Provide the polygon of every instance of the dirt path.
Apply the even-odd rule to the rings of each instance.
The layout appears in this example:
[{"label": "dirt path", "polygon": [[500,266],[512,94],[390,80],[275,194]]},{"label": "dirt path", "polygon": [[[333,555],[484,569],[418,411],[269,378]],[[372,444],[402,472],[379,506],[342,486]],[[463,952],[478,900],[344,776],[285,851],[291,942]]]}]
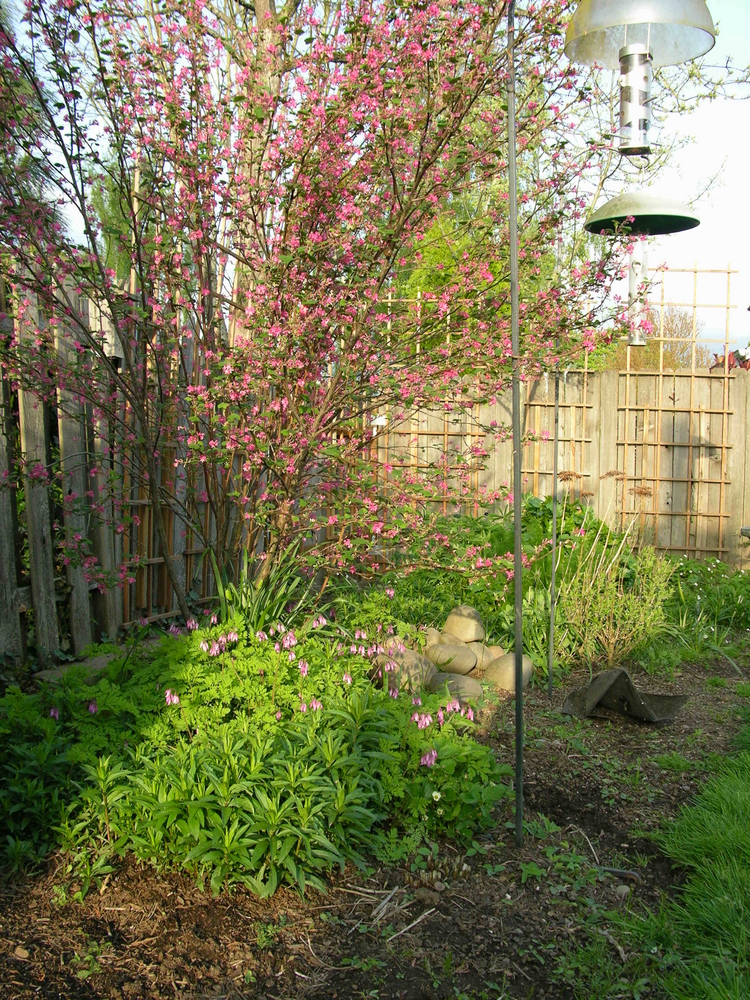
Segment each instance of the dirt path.
[{"label": "dirt path", "polygon": [[[184,878],[127,864],[111,878],[101,895],[94,891],[82,905],[56,903],[61,875],[57,871],[0,889],[0,999],[105,998],[274,998],[377,998],[381,1000],[496,1000],[501,997],[573,999],[558,961],[566,946],[594,932],[586,918],[598,909],[658,904],[659,896],[681,881],[649,838],[649,833],[687,801],[701,783],[704,755],[728,750],[738,726],[736,675],[687,667],[673,683],[651,683],[655,691],[690,693],[690,701],[673,725],[652,728],[615,717],[579,722],[562,716],[541,691],[530,691],[527,706],[526,802],[529,830],[523,851],[515,851],[510,809],[469,856],[441,846],[436,857],[421,857],[421,868],[380,867],[366,876],[352,868],[334,879],[327,897],[312,892],[305,902],[285,889],[265,903],[244,892],[213,899]],[[513,713],[508,701],[485,709],[481,715],[482,735],[509,764],[513,758]],[[605,874],[603,868],[619,869],[632,874]],[[586,680],[573,677],[566,688]]]}]

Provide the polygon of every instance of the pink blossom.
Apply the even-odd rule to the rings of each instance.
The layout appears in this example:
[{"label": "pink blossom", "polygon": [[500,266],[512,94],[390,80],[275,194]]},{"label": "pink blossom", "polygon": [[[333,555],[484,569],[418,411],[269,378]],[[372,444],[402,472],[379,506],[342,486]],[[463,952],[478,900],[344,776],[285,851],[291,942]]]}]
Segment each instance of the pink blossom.
[{"label": "pink blossom", "polygon": [[345,672],[342,678],[342,682],[347,685],[351,685],[353,680],[351,675],[347,672]]},{"label": "pink blossom", "polygon": [[49,711],[49,716],[57,721],[59,718],[59,712],[58,708],[53,706]]},{"label": "pink blossom", "polygon": [[308,672],[309,666],[306,660],[302,659],[298,663],[300,673],[303,678],[307,676]]},{"label": "pink blossom", "polygon": [[98,709],[97,702],[95,698],[89,702],[88,707],[88,712],[93,715],[97,713]]},{"label": "pink blossom", "polygon": [[310,708],[314,711],[318,711],[322,709],[322,702],[316,699],[317,698],[312,698],[310,704]]},{"label": "pink blossom", "polygon": [[436,763],[437,757],[437,750],[433,749],[423,755],[420,760],[420,763],[422,766],[431,767]]},{"label": "pink blossom", "polygon": [[198,628],[198,622],[193,618],[189,618],[186,623],[186,627],[188,631],[192,631]]}]

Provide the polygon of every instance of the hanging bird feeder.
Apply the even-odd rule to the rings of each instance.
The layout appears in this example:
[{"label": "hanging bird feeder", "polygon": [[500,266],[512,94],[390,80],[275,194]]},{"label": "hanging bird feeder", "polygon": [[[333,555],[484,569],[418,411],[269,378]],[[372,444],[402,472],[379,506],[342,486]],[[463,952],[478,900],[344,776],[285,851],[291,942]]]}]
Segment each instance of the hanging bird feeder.
[{"label": "hanging bird feeder", "polygon": [[[593,214],[583,226],[588,232],[598,235],[613,235],[622,230],[634,236],[666,235],[690,230],[700,225],[700,220],[689,207],[651,191],[628,191],[610,200]],[[648,276],[647,245],[644,240],[637,240],[629,259],[629,307],[630,327],[628,345],[632,347],[646,346],[646,337],[640,321],[643,310],[639,294],[641,286]]]},{"label": "hanging bird feeder", "polygon": [[581,0],[566,33],[565,53],[571,62],[620,70],[620,112],[619,149],[626,156],[649,155],[650,147],[652,69],[691,61],[710,51],[715,43],[715,28],[705,0]]}]

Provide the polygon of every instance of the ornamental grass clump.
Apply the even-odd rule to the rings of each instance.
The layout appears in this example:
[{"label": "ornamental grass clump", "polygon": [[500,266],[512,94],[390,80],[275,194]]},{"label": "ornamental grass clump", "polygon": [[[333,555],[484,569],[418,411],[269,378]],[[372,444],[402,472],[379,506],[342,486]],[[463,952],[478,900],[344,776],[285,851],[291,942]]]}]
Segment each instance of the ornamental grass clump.
[{"label": "ornamental grass clump", "polygon": [[619,538],[601,524],[594,537],[583,536],[567,560],[559,590],[558,609],[561,641],[570,646],[573,658],[591,665],[604,662],[609,668],[621,662],[639,647],[663,635],[670,628],[665,603],[670,595],[674,566],[668,559],[658,556],[652,547],[644,547],[635,552],[627,532]]}]

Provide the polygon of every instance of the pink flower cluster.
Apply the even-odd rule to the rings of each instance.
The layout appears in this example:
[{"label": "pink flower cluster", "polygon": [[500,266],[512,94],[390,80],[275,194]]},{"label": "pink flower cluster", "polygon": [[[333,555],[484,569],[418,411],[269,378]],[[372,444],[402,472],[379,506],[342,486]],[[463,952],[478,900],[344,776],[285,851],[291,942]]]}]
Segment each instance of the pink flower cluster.
[{"label": "pink flower cluster", "polygon": [[353,681],[352,676],[348,672],[344,672],[342,679],[342,682],[347,685],[351,685]]},{"label": "pink flower cluster", "polygon": [[435,765],[438,755],[437,750],[433,748],[421,757],[420,762],[421,766],[431,767]]},{"label": "pink flower cluster", "polygon": [[417,723],[418,729],[424,729],[429,727],[433,721],[432,716],[426,713],[420,713],[416,712],[412,715],[411,720]]},{"label": "pink flower cluster", "polygon": [[165,694],[165,701],[167,706],[180,704],[180,699],[176,692],[172,692],[171,689],[166,689]]},{"label": "pink flower cluster", "polygon": [[327,623],[327,619],[321,613],[312,623],[312,628],[316,629],[325,626]]},{"label": "pink flower cluster", "polygon": [[221,636],[210,643],[205,639],[201,641],[200,648],[210,656],[215,657],[225,652],[229,643],[236,643],[239,639],[237,632],[231,631],[225,636]]}]

